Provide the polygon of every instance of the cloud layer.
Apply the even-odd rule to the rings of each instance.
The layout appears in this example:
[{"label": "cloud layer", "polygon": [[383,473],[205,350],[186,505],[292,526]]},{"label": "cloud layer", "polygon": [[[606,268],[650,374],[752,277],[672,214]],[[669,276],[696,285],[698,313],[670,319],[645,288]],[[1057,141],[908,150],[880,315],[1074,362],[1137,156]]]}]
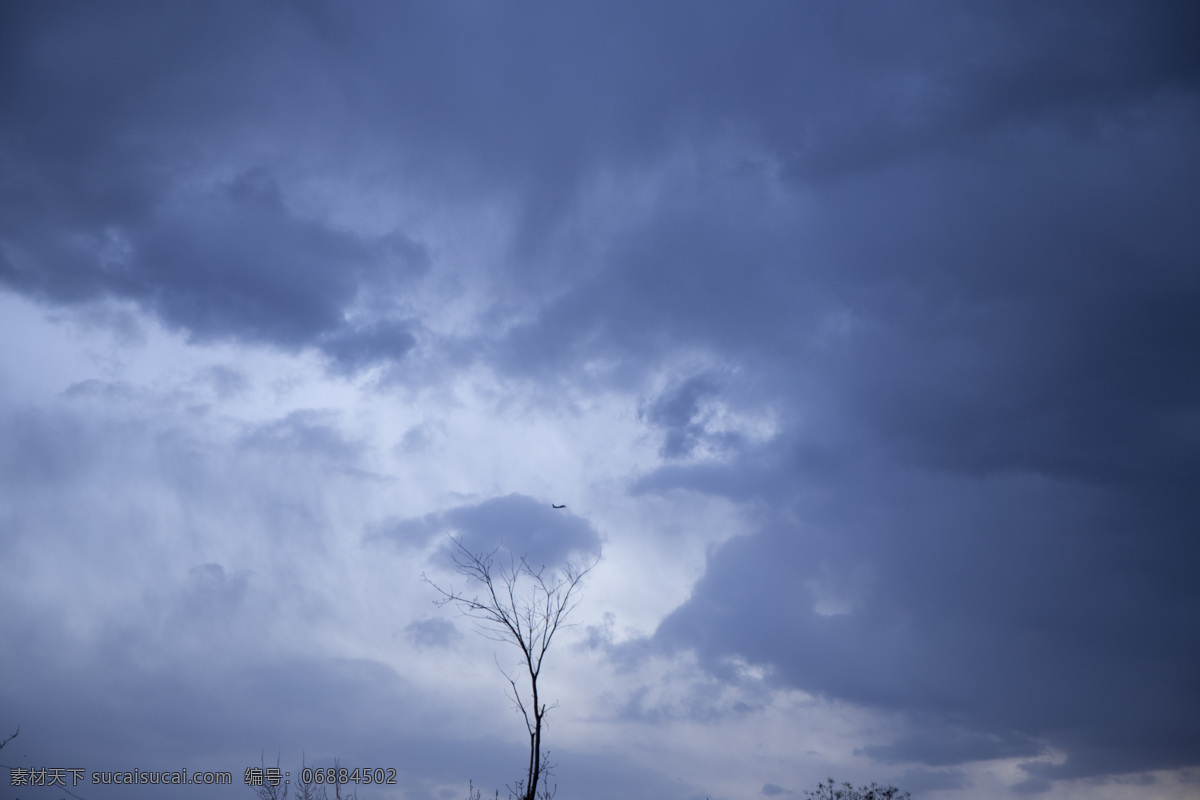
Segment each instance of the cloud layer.
[{"label": "cloud layer", "polygon": [[[5,609],[0,711],[27,734],[37,717],[62,740],[39,757],[116,764],[140,747],[149,759],[243,760],[267,747],[395,762],[405,778],[394,796],[450,798],[471,763],[499,787],[520,752],[484,646],[430,606],[420,573],[447,569],[444,533],[549,565],[601,556],[574,646],[562,645],[562,774],[579,797],[612,797],[604,776],[629,775],[626,797],[777,796],[801,791],[836,769],[948,797],[1123,792],[1122,797],[1187,796],[1187,769],[1200,766],[1200,608],[1197,587],[1200,465],[1200,148],[1200,15],[1186,3],[1007,4],[608,4],[592,7],[273,3],[8,5],[0,14],[0,433],[0,594]],[[706,743],[775,729],[791,756],[749,743],[722,763]]]}]

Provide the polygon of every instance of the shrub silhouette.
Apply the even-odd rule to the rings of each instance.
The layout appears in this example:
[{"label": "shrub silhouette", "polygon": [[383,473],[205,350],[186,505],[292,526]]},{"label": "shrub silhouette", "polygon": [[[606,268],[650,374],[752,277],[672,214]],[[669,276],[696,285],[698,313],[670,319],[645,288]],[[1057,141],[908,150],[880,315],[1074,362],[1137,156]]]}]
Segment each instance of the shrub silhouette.
[{"label": "shrub silhouette", "polygon": [[804,794],[810,800],[910,800],[911,796],[908,792],[901,793],[899,789],[893,786],[881,787],[873,782],[868,786],[863,786],[857,789],[847,782],[843,782],[840,786],[836,785],[833,779],[829,778],[826,782],[819,783],[816,790],[806,790]]}]

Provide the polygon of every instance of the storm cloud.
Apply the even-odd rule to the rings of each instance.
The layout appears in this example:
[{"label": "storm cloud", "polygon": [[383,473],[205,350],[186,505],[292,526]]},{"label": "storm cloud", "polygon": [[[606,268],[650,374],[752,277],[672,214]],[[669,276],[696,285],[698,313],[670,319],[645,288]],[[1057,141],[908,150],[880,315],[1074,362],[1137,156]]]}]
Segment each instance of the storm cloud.
[{"label": "storm cloud", "polygon": [[555,756],[574,795],[631,797],[732,797],[799,793],[830,774],[952,797],[1185,796],[1200,758],[1200,543],[1200,227],[1200,14],[1189,3],[660,4],[339,4],[286,2],[8,4],[0,12],[0,619],[5,642],[0,709],[42,760],[114,768],[124,759],[217,765],[271,751],[395,763],[403,778],[387,797],[452,798],[470,777],[502,786],[521,749],[490,648],[434,609],[421,572],[447,570],[448,533],[479,553],[499,548],[542,565],[600,558],[578,612],[582,630],[557,644]]}]

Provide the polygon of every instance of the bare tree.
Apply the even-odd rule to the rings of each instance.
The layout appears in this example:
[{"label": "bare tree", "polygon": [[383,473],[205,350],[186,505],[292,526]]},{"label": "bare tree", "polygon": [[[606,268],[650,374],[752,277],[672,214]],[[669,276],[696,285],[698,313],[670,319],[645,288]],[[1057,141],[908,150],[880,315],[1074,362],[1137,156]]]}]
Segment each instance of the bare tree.
[{"label": "bare tree", "polygon": [[542,736],[547,712],[554,707],[543,702],[539,693],[539,682],[545,656],[555,634],[578,603],[577,595],[583,579],[596,564],[569,563],[548,576],[544,566],[535,570],[522,558],[497,559],[498,548],[488,553],[474,553],[460,539],[451,536],[456,548],[453,555],[456,571],[474,585],[479,594],[470,594],[440,586],[423,574],[422,579],[443,596],[434,602],[439,605],[454,604],[466,615],[480,621],[479,632],[495,641],[513,644],[521,651],[528,683],[528,694],[523,694],[514,678],[501,668],[512,690],[512,699],[524,720],[529,738],[530,754],[525,778],[508,789],[521,800],[550,800],[555,792],[546,788],[552,767],[542,749]]},{"label": "bare tree", "polygon": [[320,795],[315,787],[313,775],[307,768],[306,758],[306,754],[302,752],[302,761],[300,773],[296,782],[297,790],[295,796],[297,800],[324,800],[323,786]]},{"label": "bare tree", "polygon": [[[277,784],[264,780],[262,785],[252,787],[255,793],[262,800],[287,800],[288,794],[288,784],[281,782]],[[263,772],[267,770],[265,763],[265,752],[259,753]],[[276,769],[280,769],[280,759],[277,753]]]},{"label": "bare tree", "polygon": [[[329,800],[325,785],[318,785],[313,776],[321,769],[311,771],[307,769],[306,757],[302,752],[302,765],[296,784],[295,800]],[[265,781],[262,786],[251,787],[260,800],[287,800],[289,783],[285,782],[275,784]],[[340,788],[343,782],[339,779],[341,775],[340,760],[335,757],[333,770],[335,791],[334,800],[343,800],[343,795]],[[345,796],[345,800],[356,800],[356,791]],[[279,769],[280,760],[277,755],[276,769]],[[265,772],[265,756],[262,756],[262,764]]]},{"label": "bare tree", "polygon": [[809,800],[910,800],[911,796],[908,792],[900,793],[899,789],[893,786],[881,787],[875,783],[855,789],[850,783],[844,782],[840,787],[836,785],[833,779],[829,778],[826,782],[819,783],[815,791],[805,790],[805,797]]},{"label": "bare tree", "polygon": [[[482,795],[481,790],[475,790],[473,786],[473,781],[469,781],[468,795],[467,800],[482,800]],[[499,800],[498,794],[498,790],[496,790],[494,800]]]},{"label": "bare tree", "polygon": [[[342,769],[340,766],[340,759],[335,756],[334,763],[334,772],[335,778],[334,785],[334,796],[335,800],[343,800],[343,795],[340,787],[347,782],[342,779]],[[356,790],[345,796],[346,800],[357,800]],[[322,790],[321,800],[326,800],[324,790]]]},{"label": "bare tree", "polygon": [[19,725],[14,733],[1,741],[0,742],[0,750],[6,745],[13,739],[19,735]]}]

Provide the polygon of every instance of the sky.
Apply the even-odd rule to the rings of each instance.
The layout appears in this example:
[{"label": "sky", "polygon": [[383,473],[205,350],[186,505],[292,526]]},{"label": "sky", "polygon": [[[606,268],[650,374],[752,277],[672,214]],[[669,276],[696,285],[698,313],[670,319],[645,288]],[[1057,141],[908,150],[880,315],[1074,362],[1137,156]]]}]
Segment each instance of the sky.
[{"label": "sky", "polygon": [[[394,785],[358,787],[362,800],[461,800],[471,782],[488,796],[521,776],[528,750],[523,725],[504,689],[520,654],[480,633],[421,579],[465,589],[448,558],[455,539],[547,568],[594,562],[570,622],[553,641],[539,688],[553,703],[545,736],[560,800],[742,800],[803,795],[824,779],[893,785],[932,800],[1183,800],[1200,797],[1200,57],[1200,12],[1188,2],[831,2],[390,3],[261,0],[195,3],[2,3],[0,10],[0,729],[4,767],[83,769],[84,781],[65,788],[0,786],[0,798],[253,798],[244,769],[265,765],[395,769]],[[230,771],[233,787],[95,785],[92,772],[136,770]]]}]

